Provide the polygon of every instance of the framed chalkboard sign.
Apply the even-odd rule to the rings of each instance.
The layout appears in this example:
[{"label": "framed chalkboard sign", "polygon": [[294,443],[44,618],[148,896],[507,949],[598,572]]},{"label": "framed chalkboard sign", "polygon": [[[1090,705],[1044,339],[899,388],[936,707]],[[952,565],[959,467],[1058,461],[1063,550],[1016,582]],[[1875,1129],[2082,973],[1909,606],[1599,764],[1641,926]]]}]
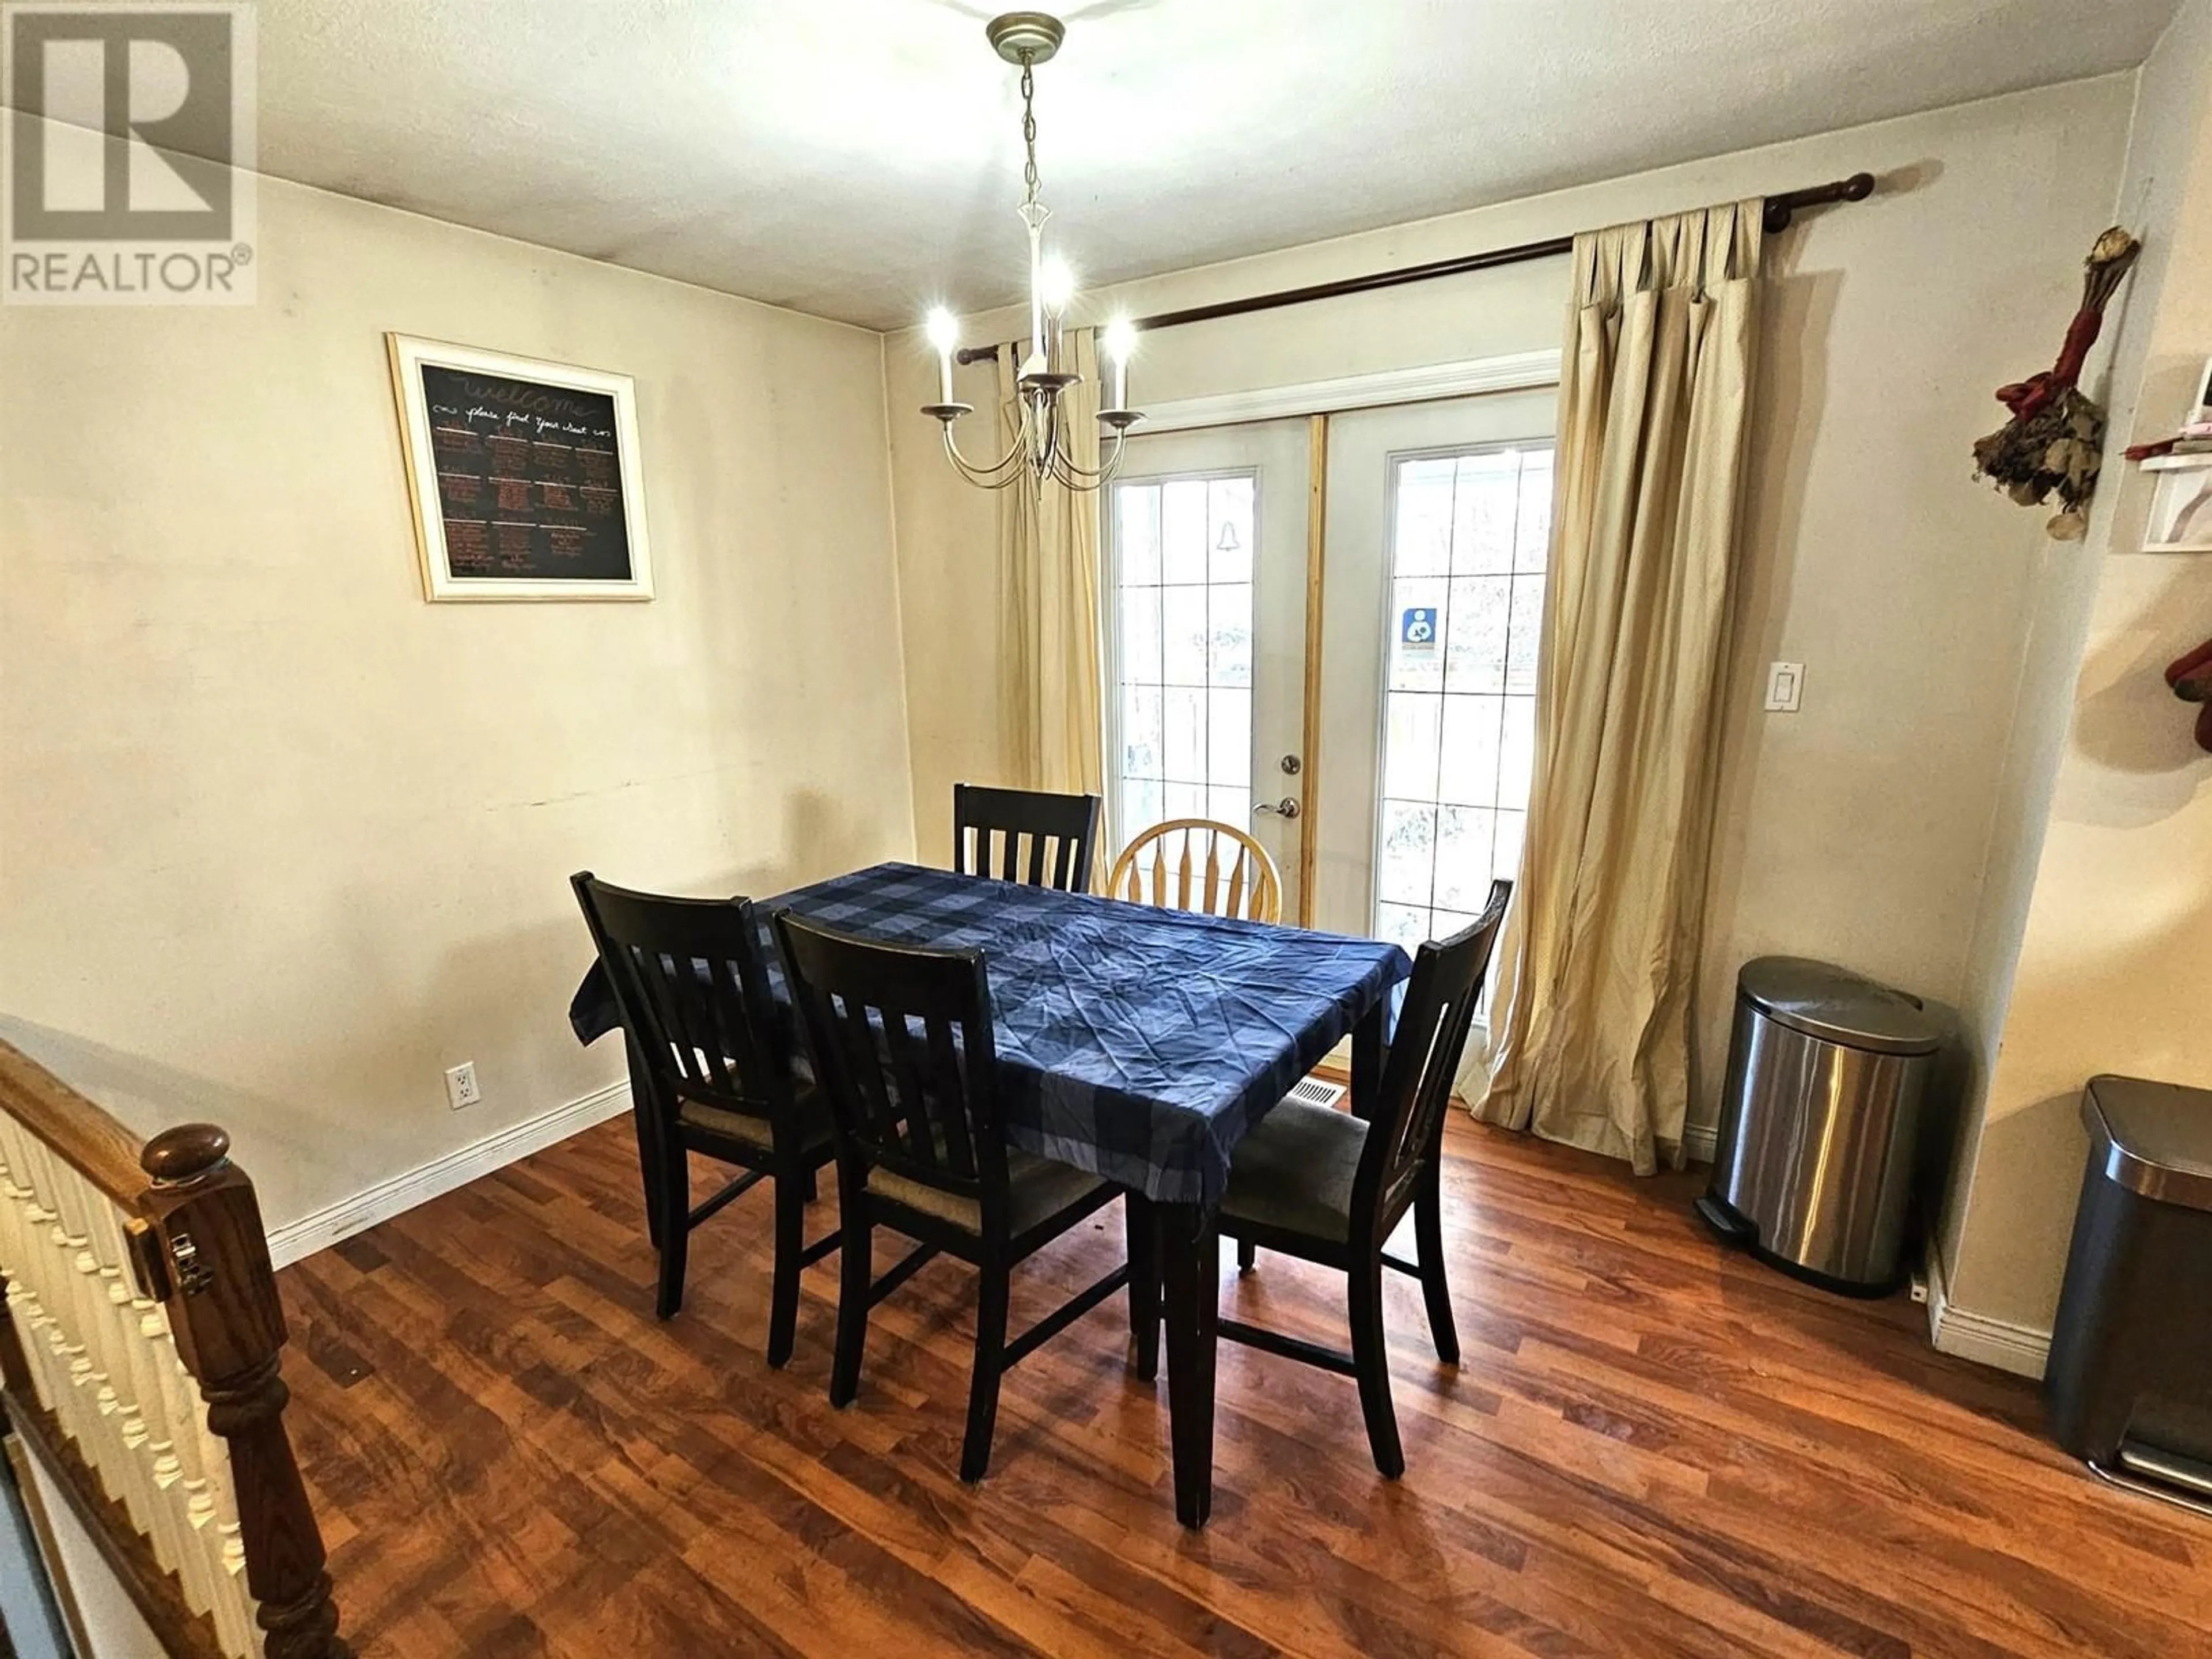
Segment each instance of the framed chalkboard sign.
[{"label": "framed chalkboard sign", "polygon": [[634,383],[629,377],[392,334],[387,339],[427,599],[651,599],[653,592],[639,459]]}]

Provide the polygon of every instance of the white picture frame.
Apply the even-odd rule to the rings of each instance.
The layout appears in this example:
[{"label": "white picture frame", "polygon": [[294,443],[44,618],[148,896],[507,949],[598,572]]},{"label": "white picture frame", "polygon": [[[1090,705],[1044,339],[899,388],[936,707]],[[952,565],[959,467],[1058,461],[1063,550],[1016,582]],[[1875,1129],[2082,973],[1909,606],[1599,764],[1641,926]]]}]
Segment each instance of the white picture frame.
[{"label": "white picture frame", "polygon": [[633,379],[626,375],[389,332],[386,340],[424,595],[427,601],[650,600],[653,591]]}]

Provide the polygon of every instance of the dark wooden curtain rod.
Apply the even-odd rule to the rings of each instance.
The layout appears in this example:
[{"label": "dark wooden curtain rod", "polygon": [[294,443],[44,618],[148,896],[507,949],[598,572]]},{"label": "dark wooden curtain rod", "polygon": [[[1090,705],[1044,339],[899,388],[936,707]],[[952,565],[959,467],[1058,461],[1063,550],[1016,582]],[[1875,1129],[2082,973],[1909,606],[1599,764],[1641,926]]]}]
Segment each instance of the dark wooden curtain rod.
[{"label": "dark wooden curtain rod", "polygon": [[[1134,319],[1134,327],[1141,332],[1222,319],[1564,255],[1572,251],[1572,236],[1555,238],[1162,313]],[[1786,229],[1800,210],[1839,203],[1863,201],[1873,194],[1876,182],[1872,173],[1860,173],[1843,179],[1768,197],[1765,205],[1765,228],[1770,234]],[[961,364],[996,359],[997,345],[963,348],[955,355]]]}]

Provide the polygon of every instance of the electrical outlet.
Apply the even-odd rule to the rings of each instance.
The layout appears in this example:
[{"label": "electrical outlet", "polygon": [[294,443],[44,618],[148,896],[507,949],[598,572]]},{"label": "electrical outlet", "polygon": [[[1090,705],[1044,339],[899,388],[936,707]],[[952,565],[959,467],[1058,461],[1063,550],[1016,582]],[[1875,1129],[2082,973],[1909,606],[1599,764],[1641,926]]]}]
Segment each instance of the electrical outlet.
[{"label": "electrical outlet", "polygon": [[1802,663],[1776,662],[1771,664],[1764,707],[1767,712],[1796,712],[1800,710],[1805,669]]},{"label": "electrical outlet", "polygon": [[451,1109],[457,1111],[480,1103],[483,1098],[472,1060],[448,1069],[444,1076]]}]

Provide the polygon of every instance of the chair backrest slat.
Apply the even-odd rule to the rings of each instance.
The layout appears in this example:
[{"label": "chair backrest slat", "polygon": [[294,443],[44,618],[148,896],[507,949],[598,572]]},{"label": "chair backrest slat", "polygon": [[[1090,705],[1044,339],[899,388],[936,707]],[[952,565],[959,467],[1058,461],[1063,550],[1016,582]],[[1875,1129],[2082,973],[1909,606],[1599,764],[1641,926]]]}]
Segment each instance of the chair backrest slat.
[{"label": "chair backrest slat", "polygon": [[957,784],[954,790],[954,868],[961,874],[994,875],[994,842],[997,842],[996,873],[998,878],[1079,892],[1090,891],[1100,813],[1099,797],[1090,794],[1066,794]]},{"label": "chair backrest slat", "polygon": [[840,1137],[842,1153],[960,1199],[978,1201],[987,1231],[1004,1217],[1006,1191],[1006,1148],[997,1117],[995,1053],[983,956],[977,951],[940,951],[883,944],[830,929],[785,912],[775,918],[778,938]]},{"label": "chair backrest slat", "polygon": [[672,1117],[685,1098],[774,1122],[797,1108],[792,1072],[793,1041],[770,991],[758,914],[750,899],[704,900],[647,894],[615,887],[585,872],[571,880],[634,1046],[644,1063],[656,1110]]},{"label": "chair backrest slat", "polygon": [[1495,880],[1482,914],[1461,933],[1420,945],[1390,1046],[1352,1193],[1354,1232],[1370,1225],[1387,1230],[1411,1199],[1413,1181],[1428,1158],[1437,1155],[1437,1139],[1512,889],[1510,881]]},{"label": "chair backrest slat", "polygon": [[1117,857],[1107,886],[1109,896],[1161,908],[1174,908],[1232,918],[1273,923],[1281,920],[1281,885],[1273,861],[1261,844],[1235,826],[1209,819],[1183,817],[1155,825],[1135,836]]}]

